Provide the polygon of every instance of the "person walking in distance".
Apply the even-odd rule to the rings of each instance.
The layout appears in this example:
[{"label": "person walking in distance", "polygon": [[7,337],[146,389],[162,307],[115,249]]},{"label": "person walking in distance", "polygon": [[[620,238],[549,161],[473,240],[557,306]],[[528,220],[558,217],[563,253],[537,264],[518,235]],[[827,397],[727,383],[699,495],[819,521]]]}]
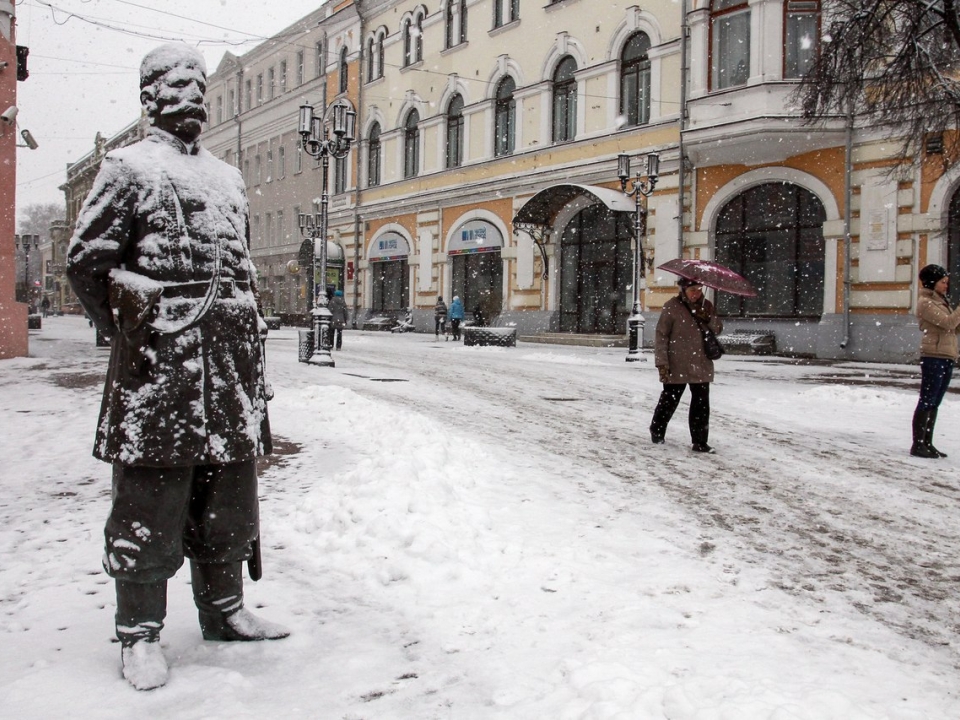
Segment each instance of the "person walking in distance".
[{"label": "person walking in distance", "polygon": [[285,638],[290,632],[251,613],[244,605],[242,563],[249,560],[252,578],[259,578],[259,517],[256,457],[271,453],[262,339],[267,333],[259,302],[256,271],[249,253],[248,203],[241,174],[202,147],[198,139],[205,119],[206,68],[201,54],[186,45],[161,45],[144,57],[140,67],[140,98],[151,126],[145,139],[107,154],[80,215],[68,249],[67,274],[79,301],[99,331],[113,340],[93,455],[113,465],[112,505],[105,527],[104,569],[117,585],[116,628],[124,676],[139,691],[164,685],[169,671],[159,642],[166,612],[167,582],[188,557],[194,598],[204,639],[219,641],[250,641]]},{"label": "person walking in distance", "polygon": [[447,306],[443,300],[442,296],[438,296],[435,308],[435,336],[438,340],[442,332],[446,337],[446,323],[448,311]]},{"label": "person walking in distance", "polygon": [[340,350],[342,346],[343,331],[347,325],[348,317],[348,310],[344,298],[342,290],[335,290],[331,299],[329,307],[332,317],[332,327],[334,346],[336,350]]},{"label": "person walking in distance", "polygon": [[933,434],[939,407],[947,391],[958,355],[958,331],[960,327],[960,308],[952,309],[948,298],[950,279],[946,269],[939,265],[931,264],[921,269],[919,275],[920,286],[916,311],[922,336],[920,348],[921,364],[921,383],[919,399],[913,415],[912,429],[913,439],[910,454],[917,457],[934,459],[947,456],[933,445]]},{"label": "person walking in distance", "polygon": [[651,440],[656,444],[664,443],[667,426],[678,406],[685,387],[690,386],[691,400],[688,420],[693,452],[712,453],[713,449],[708,443],[710,406],[709,387],[714,378],[714,362],[707,357],[698,321],[704,324],[716,334],[722,333],[723,323],[717,316],[711,302],[704,297],[701,284],[683,278],[679,283],[679,294],[665,303],[656,327],[655,362],[663,388],[650,425]]},{"label": "person walking in distance", "polygon": [[450,320],[452,337],[454,341],[459,341],[461,336],[460,327],[465,315],[464,306],[458,295],[454,297],[449,307],[449,311],[448,315]]}]

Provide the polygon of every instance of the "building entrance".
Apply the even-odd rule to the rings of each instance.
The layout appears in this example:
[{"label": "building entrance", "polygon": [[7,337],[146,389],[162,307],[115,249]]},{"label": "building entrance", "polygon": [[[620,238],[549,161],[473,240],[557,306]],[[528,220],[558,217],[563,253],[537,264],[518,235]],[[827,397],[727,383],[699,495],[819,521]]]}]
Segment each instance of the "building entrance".
[{"label": "building entrance", "polygon": [[560,332],[592,334],[623,334],[629,309],[626,300],[628,285],[632,272],[632,224],[627,213],[613,211],[600,203],[582,210],[566,225],[561,238],[560,281]]}]

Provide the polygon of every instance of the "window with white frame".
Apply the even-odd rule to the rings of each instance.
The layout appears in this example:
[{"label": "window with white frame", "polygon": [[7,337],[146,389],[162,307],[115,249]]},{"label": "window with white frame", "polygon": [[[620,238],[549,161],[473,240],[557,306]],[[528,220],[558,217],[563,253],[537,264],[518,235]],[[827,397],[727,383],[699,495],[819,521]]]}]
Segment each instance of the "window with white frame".
[{"label": "window with white frame", "polygon": [[638,32],[631,37],[625,45],[621,54],[620,103],[621,118],[625,126],[635,126],[648,123],[650,116],[650,100],[651,66],[648,54],[650,47],[649,37],[644,32]]},{"label": "window with white frame", "polygon": [[339,89],[338,93],[346,93],[348,86],[348,68],[347,57],[348,53],[346,45],[340,50],[339,59],[339,66],[338,70],[339,76],[339,80],[338,85]]},{"label": "window with white frame", "polygon": [[577,66],[575,59],[570,56],[565,56],[558,64],[553,77],[553,106],[552,139],[554,143],[572,141],[576,134],[577,98],[577,85],[575,77]]},{"label": "window with white frame", "polygon": [[302,85],[305,80],[305,59],[304,50],[298,51],[296,56],[297,62],[297,69],[296,82],[297,86]]},{"label": "window with white frame", "polygon": [[366,44],[367,76],[367,82],[372,82],[376,77],[376,71],[375,54],[374,50],[375,46],[375,41],[373,37],[369,37]]},{"label": "window with white frame", "polygon": [[347,157],[334,158],[334,194],[341,194],[346,191],[347,179]]},{"label": "window with white frame", "polygon": [[515,21],[519,20],[519,0],[493,0],[494,10],[493,27],[498,28]]},{"label": "window with white frame", "polygon": [[315,76],[320,77],[324,75],[326,71],[325,40],[320,40],[315,43]]},{"label": "window with white frame", "polygon": [[461,166],[463,161],[463,146],[464,118],[463,113],[464,103],[461,95],[456,94],[449,100],[446,117],[446,168],[453,168]]},{"label": "window with white frame", "polygon": [[423,24],[425,11],[421,9],[416,12],[411,32],[413,36],[413,62],[419,62],[423,60]]},{"label": "window with white frame", "polygon": [[444,10],[444,46],[447,50],[455,45],[455,28],[454,5],[455,0],[447,0]]},{"label": "window with white frame", "polygon": [[280,179],[284,178],[286,170],[285,163],[285,146],[281,145],[278,148],[278,169],[277,174]]},{"label": "window with white frame", "polygon": [[272,148],[268,148],[266,154],[267,173],[267,177],[266,181],[271,182],[273,178],[273,169],[274,171],[273,163],[274,157]]},{"label": "window with white frame", "polygon": [[287,89],[287,60],[281,60],[279,67],[279,89],[280,93],[285,93]]},{"label": "window with white frame", "polygon": [[512,154],[515,148],[516,103],[514,96],[516,85],[512,77],[507,76],[500,81],[497,87],[495,106],[495,129],[494,152],[495,156],[500,156]]},{"label": "window with white frame", "polygon": [[408,112],[404,125],[404,177],[409,178],[417,176],[419,172],[419,113],[415,108]]},{"label": "window with white frame", "polygon": [[264,77],[262,73],[261,73],[256,76],[256,102],[258,106],[263,104],[264,99]]},{"label": "window with white frame", "polygon": [[297,145],[297,149],[295,157],[295,174],[300,174],[303,170],[303,160],[304,150],[302,140],[298,138]]},{"label": "window with white frame", "polygon": [[379,123],[372,124],[368,137],[367,173],[367,187],[373,187],[379,186],[381,181],[381,143],[380,139],[381,129]]},{"label": "window with white frame", "polygon": [[750,69],[750,8],[746,0],[713,0],[711,7],[711,89],[716,90],[745,85],[749,77]]},{"label": "window with white frame", "polygon": [[276,95],[276,75],[274,67],[269,67],[267,76],[268,84],[268,99],[274,99]]},{"label": "window with white frame", "polygon": [[785,4],[785,38],[784,61],[784,78],[797,79],[802,77],[815,61],[819,50],[820,0],[788,0]]},{"label": "window with white frame", "polygon": [[276,211],[276,223],[277,229],[276,238],[278,244],[282,244],[286,241],[285,232],[286,234],[286,229],[284,225],[284,212],[281,208]]},{"label": "window with white frame", "polygon": [[217,124],[223,123],[223,96],[218,94],[216,101],[216,120]]},{"label": "window with white frame", "polygon": [[403,21],[401,28],[403,48],[403,66],[405,67],[410,65],[413,61],[412,46],[413,48],[413,38],[411,32],[411,21],[407,19]]}]

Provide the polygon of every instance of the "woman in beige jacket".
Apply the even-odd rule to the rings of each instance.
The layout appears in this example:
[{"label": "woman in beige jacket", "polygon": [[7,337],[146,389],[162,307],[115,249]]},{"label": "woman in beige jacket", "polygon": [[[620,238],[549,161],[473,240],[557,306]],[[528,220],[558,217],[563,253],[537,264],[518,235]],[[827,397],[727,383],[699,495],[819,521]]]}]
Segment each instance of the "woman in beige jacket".
[{"label": "woman in beige jacket", "polygon": [[922,335],[920,354],[921,358],[921,384],[919,401],[913,417],[913,443],[909,454],[924,458],[938,458],[947,456],[932,445],[932,438],[939,406],[947,391],[958,354],[958,343],[957,334],[960,327],[960,308],[952,310],[947,297],[950,279],[946,269],[938,265],[926,265],[919,273],[920,287],[917,304],[917,314]]},{"label": "woman in beige jacket", "polygon": [[713,304],[704,297],[701,284],[684,279],[679,282],[680,290],[678,295],[665,303],[657,325],[655,345],[655,363],[664,386],[650,426],[651,440],[657,444],[663,443],[667,426],[677,407],[686,386],[690,385],[691,401],[688,419],[693,451],[710,453],[714,450],[708,443],[710,405],[709,400],[709,385],[714,379],[713,361],[706,356],[698,321],[706,325],[716,334],[722,333],[723,323],[716,315]]}]

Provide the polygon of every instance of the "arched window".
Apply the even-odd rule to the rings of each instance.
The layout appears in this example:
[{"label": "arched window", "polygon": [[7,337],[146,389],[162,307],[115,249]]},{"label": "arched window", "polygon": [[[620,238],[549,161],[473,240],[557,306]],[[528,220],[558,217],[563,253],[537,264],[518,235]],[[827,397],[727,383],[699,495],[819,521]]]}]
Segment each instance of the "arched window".
[{"label": "arched window", "polygon": [[404,20],[402,25],[403,59],[403,66],[405,67],[413,63],[412,54],[412,46],[411,25],[410,20]]},{"label": "arched window", "polygon": [[746,0],[712,0],[711,9],[711,88],[717,90],[746,84],[750,70],[750,8]]},{"label": "arched window", "polygon": [[648,53],[650,46],[649,36],[639,31],[629,39],[621,54],[620,103],[620,112],[625,126],[635,126],[648,123],[650,116],[650,99],[651,65]]},{"label": "arched window", "polygon": [[368,138],[367,175],[367,183],[368,187],[374,187],[379,186],[381,179],[381,143],[380,139],[381,129],[379,123],[374,123],[370,130]]},{"label": "arched window", "polygon": [[495,143],[494,152],[495,156],[500,156],[512,154],[515,148],[515,133],[516,105],[514,97],[515,83],[511,77],[507,76],[500,81],[497,88],[495,106]]},{"label": "arched window", "polygon": [[378,34],[375,48],[376,52],[376,78],[382,78],[384,74],[384,49],[385,33],[382,32]]},{"label": "arched window", "polygon": [[424,13],[420,10],[415,17],[414,27],[412,31],[414,36],[413,43],[414,62],[419,62],[423,60],[423,27]]},{"label": "arched window", "polygon": [[577,69],[577,64],[573,57],[567,55],[559,63],[554,73],[553,80],[553,126],[552,139],[555,143],[571,141],[575,138],[577,109],[576,105],[577,85],[574,75]]},{"label": "arched window", "polygon": [[718,216],[716,228],[716,260],[749,278],[759,295],[754,298],[743,298],[725,293],[717,294],[718,311],[723,315],[742,317],[819,317],[823,311],[825,245],[823,238],[823,225],[826,215],[822,203],[813,193],[797,185],[784,182],[773,182],[748,189],[725,205]]},{"label": "arched window", "polygon": [[376,77],[376,67],[374,49],[374,38],[369,38],[366,44],[367,62],[367,82],[373,81]]},{"label": "arched window", "polygon": [[348,82],[347,48],[344,46],[341,50],[339,56],[339,93],[343,93],[347,92]]},{"label": "arched window", "polygon": [[409,178],[417,176],[419,172],[419,134],[418,130],[419,114],[416,109],[412,109],[407,115],[404,125],[404,177]]},{"label": "arched window", "polygon": [[447,110],[446,135],[446,168],[452,168],[461,166],[463,159],[463,143],[464,121],[463,113],[464,103],[461,95],[457,94],[450,99]]},{"label": "arched window", "polygon": [[801,78],[813,64],[819,52],[819,38],[820,4],[819,0],[788,0],[784,4],[785,20],[784,77],[792,79]]}]

